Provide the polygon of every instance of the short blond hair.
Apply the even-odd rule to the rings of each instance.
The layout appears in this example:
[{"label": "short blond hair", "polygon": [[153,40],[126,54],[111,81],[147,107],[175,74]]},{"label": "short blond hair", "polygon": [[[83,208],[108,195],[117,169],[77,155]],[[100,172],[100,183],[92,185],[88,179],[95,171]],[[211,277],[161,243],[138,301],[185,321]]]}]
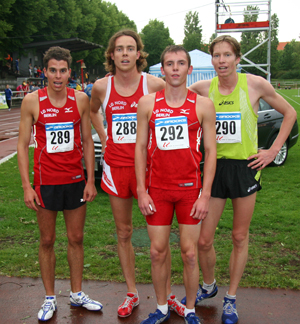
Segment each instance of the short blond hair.
[{"label": "short blond hair", "polygon": [[214,49],[215,45],[222,42],[226,42],[231,45],[232,48],[236,56],[236,58],[240,58],[242,55],[241,51],[241,47],[238,41],[233,37],[229,35],[223,35],[214,39],[210,45],[209,50],[211,55],[213,56]]}]

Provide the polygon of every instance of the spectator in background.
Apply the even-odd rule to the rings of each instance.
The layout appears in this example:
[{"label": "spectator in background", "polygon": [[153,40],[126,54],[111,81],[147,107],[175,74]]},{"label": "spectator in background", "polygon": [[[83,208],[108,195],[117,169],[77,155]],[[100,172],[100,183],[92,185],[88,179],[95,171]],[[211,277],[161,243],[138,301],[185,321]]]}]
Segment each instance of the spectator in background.
[{"label": "spectator in background", "polygon": [[29,71],[29,76],[32,77],[32,69],[33,71],[32,66],[30,62],[28,67]]},{"label": "spectator in background", "polygon": [[89,72],[86,72],[85,75],[85,82],[88,83],[89,79]]},{"label": "spectator in background", "polygon": [[84,90],[84,92],[89,96],[87,97],[91,98],[91,94],[94,81],[87,81],[88,84],[87,85]]},{"label": "spectator in background", "polygon": [[81,84],[80,86],[80,82],[77,81],[76,90],[77,90],[81,91],[82,89]]},{"label": "spectator in background", "polygon": [[40,65],[37,70],[37,77],[39,78],[42,72]]},{"label": "spectator in background", "polygon": [[6,85],[5,94],[6,100],[8,107],[9,112],[11,109],[12,95],[13,97],[12,91],[9,86],[9,84]]},{"label": "spectator in background", "polygon": [[23,97],[23,93],[21,92],[22,90],[22,85],[21,83],[18,87],[17,85],[16,91],[18,91],[16,95],[16,97]]},{"label": "spectator in background", "polygon": [[19,73],[19,59],[18,57],[15,61],[15,69],[16,69],[15,71],[18,75]]},{"label": "spectator in background", "polygon": [[26,95],[29,91],[29,85],[24,81],[23,80],[22,86],[23,96],[27,96]]},{"label": "spectator in background", "polygon": [[38,76],[38,71],[37,73],[38,70],[36,65],[35,65],[33,70],[34,72],[34,77],[37,78]]},{"label": "spectator in background", "polygon": [[45,85],[45,76],[43,71],[42,70],[39,76],[39,78],[43,79],[41,81],[41,87],[43,88]]}]

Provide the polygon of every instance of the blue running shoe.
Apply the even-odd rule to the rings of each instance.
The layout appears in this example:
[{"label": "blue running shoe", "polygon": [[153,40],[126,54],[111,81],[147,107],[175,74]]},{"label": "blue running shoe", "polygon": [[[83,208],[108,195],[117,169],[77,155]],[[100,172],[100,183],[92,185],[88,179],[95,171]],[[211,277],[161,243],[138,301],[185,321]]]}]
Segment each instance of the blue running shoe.
[{"label": "blue running shoe", "polygon": [[[213,290],[209,293],[208,294],[207,290],[202,287],[200,283],[199,286],[199,288],[196,295],[195,306],[198,306],[202,300],[212,298],[216,296],[218,292],[218,288],[216,284],[216,282],[213,287]],[[182,304],[186,305],[186,297],[184,297],[181,301]]]},{"label": "blue running shoe", "polygon": [[159,310],[158,309],[154,312],[156,313],[150,313],[148,318],[142,321],[140,324],[158,324],[162,323],[166,321],[170,318],[170,311],[169,309],[166,315],[165,315]]},{"label": "blue running shoe", "polygon": [[223,311],[222,318],[222,322],[225,324],[233,324],[237,323],[238,319],[238,314],[236,308],[236,299],[230,299],[226,297],[224,297]]},{"label": "blue running shoe", "polygon": [[54,310],[55,312],[57,308],[57,302],[55,298],[53,297],[47,297],[44,302],[39,312],[38,313],[38,319],[42,321],[47,321],[53,317]]},{"label": "blue running shoe", "polygon": [[200,321],[200,320],[196,315],[195,313],[188,313],[190,314],[186,314],[188,315],[184,317],[185,323],[188,324],[201,324]]},{"label": "blue running shoe", "polygon": [[82,292],[78,293],[78,297],[76,298],[73,297],[71,291],[70,296],[70,301],[72,306],[81,306],[91,311],[98,311],[102,310],[103,306],[100,302],[90,299],[89,296],[84,294],[84,292]]}]

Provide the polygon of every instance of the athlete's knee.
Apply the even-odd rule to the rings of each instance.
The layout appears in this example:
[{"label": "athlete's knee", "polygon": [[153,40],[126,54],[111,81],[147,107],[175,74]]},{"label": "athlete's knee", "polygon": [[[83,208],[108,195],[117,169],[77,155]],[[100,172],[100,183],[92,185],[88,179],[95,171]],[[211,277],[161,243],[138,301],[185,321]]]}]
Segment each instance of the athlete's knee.
[{"label": "athlete's knee", "polygon": [[169,249],[164,249],[160,247],[158,247],[151,245],[150,252],[150,257],[152,264],[155,263],[161,263],[165,262],[167,256],[168,250]]},{"label": "athlete's knee", "polygon": [[242,248],[248,245],[248,241],[249,235],[248,231],[246,232],[237,231],[233,231],[232,234],[232,239],[233,245],[237,248]]},{"label": "athlete's knee", "polygon": [[204,235],[201,236],[200,234],[200,237],[198,241],[198,247],[199,253],[204,252],[204,253],[210,251],[213,245],[213,243],[214,239],[209,237],[205,237]]},{"label": "athlete's knee", "polygon": [[81,231],[73,233],[68,233],[68,240],[69,244],[74,245],[83,245],[84,233]]},{"label": "athlete's knee", "polygon": [[118,244],[125,245],[130,243],[131,245],[131,239],[133,231],[133,229],[131,225],[117,225],[116,229],[118,241]]},{"label": "athlete's knee", "polygon": [[40,238],[40,247],[44,249],[52,249],[54,245],[56,237],[55,234],[53,235],[42,235]]},{"label": "athlete's knee", "polygon": [[181,253],[182,258],[184,265],[190,267],[190,268],[194,268],[197,264],[197,258],[198,260],[197,252],[197,248],[193,247],[189,248],[191,249],[182,250]]}]

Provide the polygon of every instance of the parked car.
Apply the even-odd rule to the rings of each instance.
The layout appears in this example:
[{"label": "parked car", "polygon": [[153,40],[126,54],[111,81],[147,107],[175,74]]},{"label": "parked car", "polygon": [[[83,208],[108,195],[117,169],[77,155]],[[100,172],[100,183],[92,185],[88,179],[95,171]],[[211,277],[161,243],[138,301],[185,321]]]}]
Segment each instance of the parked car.
[{"label": "parked car", "polygon": [[[270,148],[275,139],[279,132],[280,127],[283,120],[283,115],[278,112],[262,99],[260,99],[258,115],[258,149],[266,149]],[[298,125],[297,121],[296,121],[290,134],[286,141],[279,152],[276,157],[270,165],[276,166],[280,166],[284,164],[287,158],[289,149],[297,143],[298,138],[299,134],[298,129]],[[95,147],[95,178],[97,179],[101,178],[102,171],[102,167],[100,165],[100,159],[103,158],[101,151],[102,147],[99,137],[94,129],[92,131],[92,135]],[[200,149],[203,153],[203,140]],[[203,157],[202,161],[204,161],[204,152]]]},{"label": "parked car", "polygon": [[[259,109],[258,114],[258,149],[267,149],[271,147],[277,136],[283,120],[283,115],[278,112],[262,99],[260,99]],[[296,144],[298,139],[299,133],[297,119],[286,141],[283,145],[281,149],[273,161],[270,165],[276,166],[280,166],[284,164],[287,158],[289,149]]]}]

